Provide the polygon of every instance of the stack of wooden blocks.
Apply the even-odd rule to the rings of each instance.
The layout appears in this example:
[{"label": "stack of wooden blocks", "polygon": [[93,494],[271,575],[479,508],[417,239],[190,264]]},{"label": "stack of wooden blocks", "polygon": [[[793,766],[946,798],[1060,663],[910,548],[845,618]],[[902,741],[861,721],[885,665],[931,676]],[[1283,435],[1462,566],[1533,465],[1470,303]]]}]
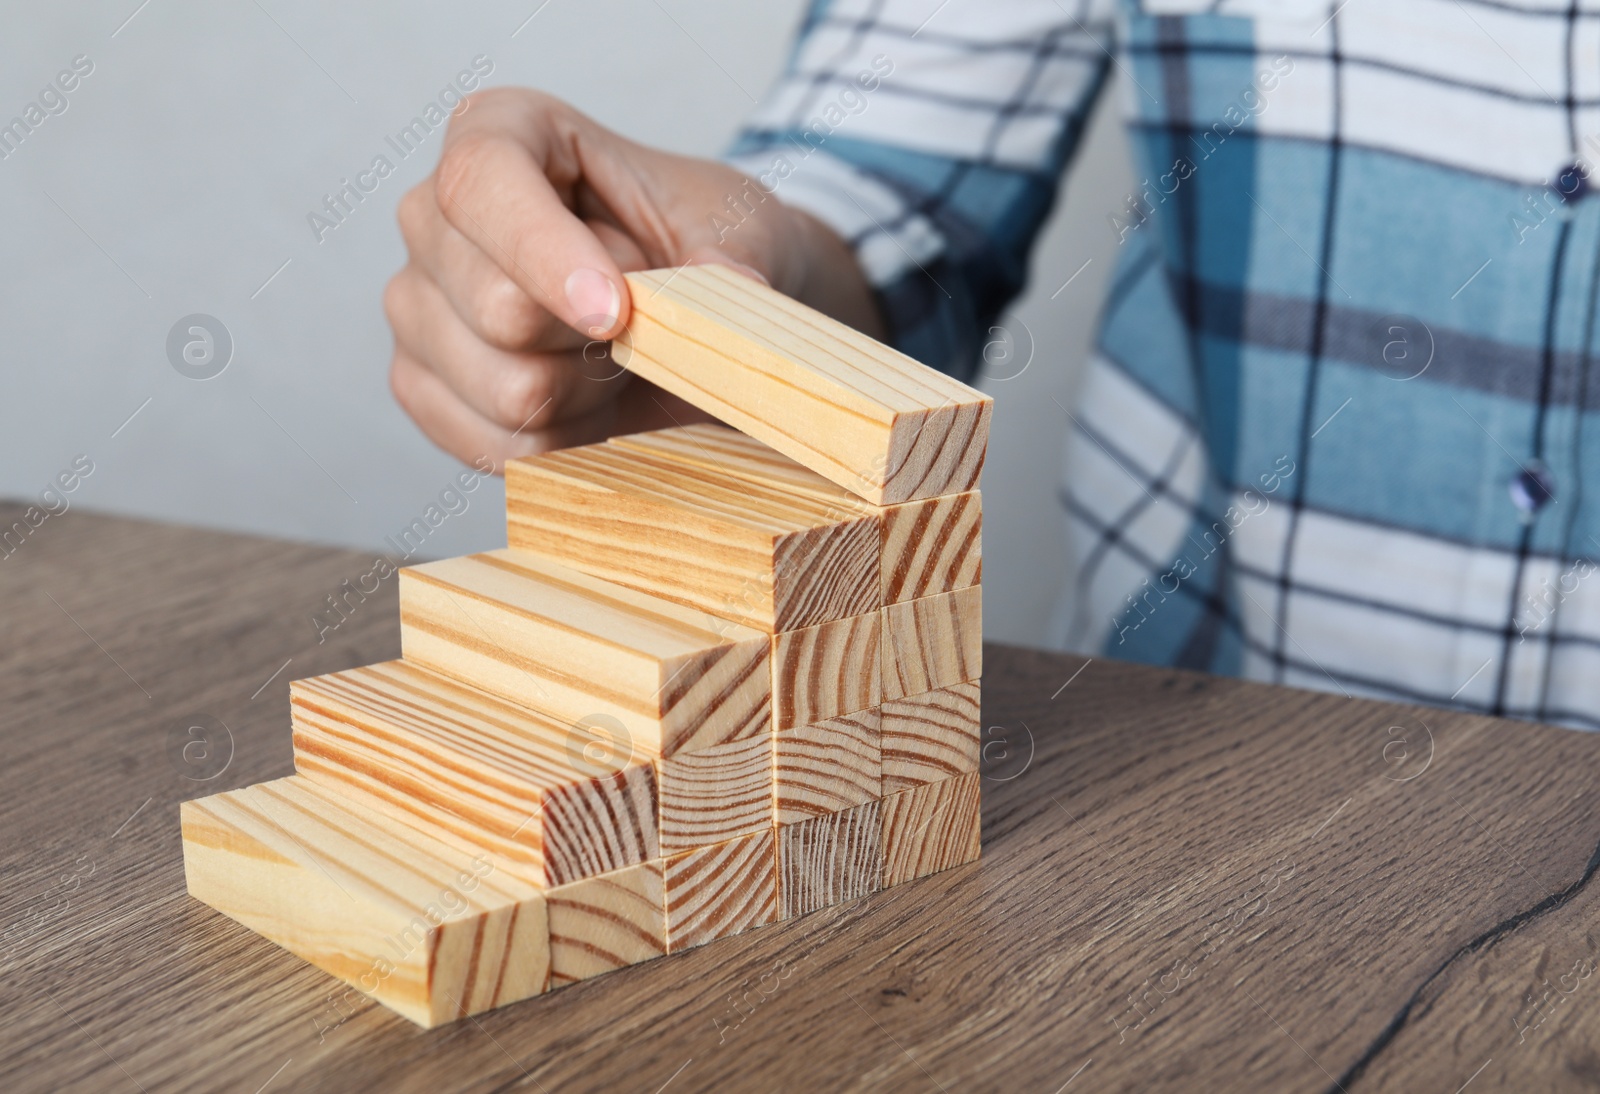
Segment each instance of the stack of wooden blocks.
[{"label": "stack of wooden blocks", "polygon": [[612,353],[626,367],[728,422],[636,435],[512,462],[506,469],[509,548],[410,567],[399,572],[403,659],[294,682],[291,688],[295,775],[185,803],[181,813],[189,893],[426,1027],[641,961],[806,913],[976,859],[979,852],[980,498],[977,490],[992,407],[988,398],[768,289],[714,266],[630,274],[634,314]]}]

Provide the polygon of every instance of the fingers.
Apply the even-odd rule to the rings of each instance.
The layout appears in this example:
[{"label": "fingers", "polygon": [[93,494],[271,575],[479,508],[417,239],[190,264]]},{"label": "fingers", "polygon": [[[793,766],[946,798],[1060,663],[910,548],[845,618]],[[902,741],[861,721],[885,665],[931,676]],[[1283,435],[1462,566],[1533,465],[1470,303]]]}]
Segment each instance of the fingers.
[{"label": "fingers", "polygon": [[465,463],[473,464],[485,457],[492,462],[495,473],[502,473],[507,460],[580,444],[594,443],[608,436],[615,409],[609,404],[581,417],[536,431],[508,429],[482,416],[460,399],[437,375],[403,349],[397,348],[391,367],[389,384],[396,401],[434,443]]},{"label": "fingers", "polygon": [[481,340],[502,349],[517,350],[569,348],[580,343],[582,338],[540,306],[475,245],[446,221],[437,203],[432,177],[403,195],[398,211],[398,220],[412,260],[444,292],[454,310]]},{"label": "fingers", "polygon": [[540,430],[550,424],[582,416],[616,396],[621,385],[616,367],[603,357],[599,345],[589,347],[588,361],[583,351],[564,353],[517,353],[484,342],[457,313],[443,291],[415,266],[408,266],[390,282],[383,302],[399,348],[437,377],[476,415],[506,430]]},{"label": "fingers", "polygon": [[399,216],[412,261],[391,283],[384,300],[397,343],[390,379],[397,399],[432,439],[464,460],[486,456],[496,461],[553,447],[598,441],[620,428],[656,428],[699,417],[695,411],[616,368],[601,343],[626,326],[630,304],[621,271],[716,262],[793,294],[806,285],[807,249],[791,215],[751,180],[719,164],[664,153],[633,144],[544,95],[518,89],[499,89],[473,96],[473,109],[453,118],[435,175],[403,198]]},{"label": "fingers", "polygon": [[764,286],[771,287],[771,282],[763,272],[748,264],[738,260],[717,246],[705,245],[697,248],[688,255],[685,265],[722,265]]},{"label": "fingers", "polygon": [[461,116],[448,135],[437,172],[436,199],[444,218],[529,296],[569,326],[593,338],[610,337],[626,320],[627,298],[619,267],[592,230],[569,209],[556,185],[575,186],[582,173],[574,151],[581,119],[552,101],[524,94],[520,97],[485,95],[473,101],[478,108]]}]

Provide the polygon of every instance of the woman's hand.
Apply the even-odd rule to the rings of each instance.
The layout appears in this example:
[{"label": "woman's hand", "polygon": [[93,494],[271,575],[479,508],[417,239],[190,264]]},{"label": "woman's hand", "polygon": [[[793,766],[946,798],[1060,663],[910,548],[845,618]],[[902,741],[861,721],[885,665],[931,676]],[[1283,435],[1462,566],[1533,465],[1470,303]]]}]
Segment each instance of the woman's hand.
[{"label": "woman's hand", "polygon": [[383,304],[396,337],[390,385],[401,406],[437,444],[467,463],[487,455],[498,469],[509,458],[650,428],[707,420],[708,416],[613,365],[603,344],[626,324],[630,306],[624,271],[702,263],[723,263],[874,334],[881,326],[870,291],[848,248],[818,220],[784,205],[728,165],[651,150],[612,133],[558,100],[524,89],[495,89],[472,97],[463,113],[453,119],[435,173],[403,197],[398,214],[410,261],[388,284]]}]

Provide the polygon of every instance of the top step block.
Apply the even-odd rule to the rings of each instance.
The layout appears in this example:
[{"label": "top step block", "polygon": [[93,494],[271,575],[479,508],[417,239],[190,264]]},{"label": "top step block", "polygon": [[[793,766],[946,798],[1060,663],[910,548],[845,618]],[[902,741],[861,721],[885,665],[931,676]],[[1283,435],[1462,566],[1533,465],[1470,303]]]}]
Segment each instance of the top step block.
[{"label": "top step block", "polygon": [[629,273],[633,316],[612,347],[617,363],[761,441],[866,500],[881,505],[969,491],[977,486],[984,462],[993,399],[759,283],[718,265]]},{"label": "top step block", "polygon": [[888,605],[967,588],[981,581],[981,496],[977,490],[885,506],[870,504],[753,438],[722,425],[705,423],[613,438],[611,444],[774,489],[795,493],[823,503],[838,513],[867,516],[880,525],[882,603]]},{"label": "top step block", "polygon": [[768,483],[755,482],[630,447],[601,443],[506,462],[507,540],[512,549],[539,555],[600,578],[681,603],[770,634],[872,612],[882,604],[879,586],[880,524],[859,500],[843,507]]}]

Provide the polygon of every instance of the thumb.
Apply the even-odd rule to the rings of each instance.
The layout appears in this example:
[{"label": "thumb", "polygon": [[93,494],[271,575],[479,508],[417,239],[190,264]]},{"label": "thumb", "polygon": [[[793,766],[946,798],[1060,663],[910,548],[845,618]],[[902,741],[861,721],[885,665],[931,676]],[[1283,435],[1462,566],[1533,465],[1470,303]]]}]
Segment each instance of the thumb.
[{"label": "thumb", "polygon": [[771,287],[771,279],[766,271],[738,258],[715,246],[701,246],[690,252],[683,265],[719,265],[724,266],[767,287]]}]

